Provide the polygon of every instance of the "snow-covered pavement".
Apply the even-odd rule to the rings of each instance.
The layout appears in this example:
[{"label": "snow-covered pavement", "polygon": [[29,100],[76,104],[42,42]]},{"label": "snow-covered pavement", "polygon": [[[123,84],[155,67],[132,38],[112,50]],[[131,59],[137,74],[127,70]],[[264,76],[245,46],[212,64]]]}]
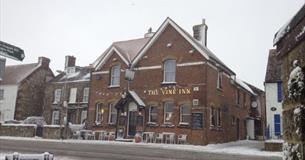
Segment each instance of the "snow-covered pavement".
[{"label": "snow-covered pavement", "polygon": [[[43,141],[53,142],[68,143],[82,143],[86,144],[117,145],[139,146],[139,147],[143,146],[152,148],[156,148],[176,150],[192,151],[199,152],[203,152],[218,153],[227,154],[256,156],[271,157],[281,157],[283,153],[279,152],[275,152],[263,151],[263,147],[264,145],[263,141],[256,141],[244,140],[226,143],[220,144],[210,144],[205,146],[193,145],[167,144],[145,143],[122,142],[112,141],[108,141],[86,140],[56,140],[36,138],[13,137],[0,137],[0,139],[4,139],[8,140],[10,139],[14,140]],[[0,152],[0,159],[4,156],[2,152],[2,157]]]}]

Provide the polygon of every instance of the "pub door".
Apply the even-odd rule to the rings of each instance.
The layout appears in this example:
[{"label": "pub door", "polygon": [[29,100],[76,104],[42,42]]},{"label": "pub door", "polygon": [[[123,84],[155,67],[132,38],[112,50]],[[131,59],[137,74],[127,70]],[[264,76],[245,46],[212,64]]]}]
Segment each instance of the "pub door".
[{"label": "pub door", "polygon": [[137,113],[137,106],[134,102],[130,102],[128,108],[128,136],[133,137],[134,137],[136,133]]}]

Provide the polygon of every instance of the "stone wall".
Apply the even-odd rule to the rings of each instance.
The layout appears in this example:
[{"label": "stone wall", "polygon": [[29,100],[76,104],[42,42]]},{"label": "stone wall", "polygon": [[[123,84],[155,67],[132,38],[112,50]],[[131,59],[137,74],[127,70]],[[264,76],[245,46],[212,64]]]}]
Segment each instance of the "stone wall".
[{"label": "stone wall", "polygon": [[67,137],[66,134],[64,127],[60,127],[59,125],[45,125],[43,129],[43,138],[48,139],[61,139],[61,137],[63,138]]},{"label": "stone wall", "polygon": [[28,124],[0,124],[0,136],[7,136],[24,137],[34,137],[36,132],[36,125]]}]

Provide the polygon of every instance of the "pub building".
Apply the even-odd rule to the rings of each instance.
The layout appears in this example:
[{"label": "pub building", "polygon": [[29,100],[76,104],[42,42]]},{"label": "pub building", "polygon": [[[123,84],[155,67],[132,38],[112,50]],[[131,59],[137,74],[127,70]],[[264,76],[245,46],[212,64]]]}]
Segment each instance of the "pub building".
[{"label": "pub building", "polygon": [[114,42],[92,65],[93,69],[90,84],[89,120],[88,127],[93,130],[98,131],[114,132],[117,139],[132,139],[138,133],[152,132],[156,136],[162,132],[174,133],[174,139],[176,143],[178,135],[186,135],[186,143],[193,144],[219,143],[241,139],[245,139],[247,135],[247,130],[254,130],[254,126],[247,127],[247,121],[251,119],[250,115],[251,99],[255,94],[244,82],[237,79],[235,73],[211,52],[206,46],[207,26],[204,21],[200,24],[193,27],[194,36],[190,35],[171,19],[167,18],[155,33],[150,28],[143,38]]}]

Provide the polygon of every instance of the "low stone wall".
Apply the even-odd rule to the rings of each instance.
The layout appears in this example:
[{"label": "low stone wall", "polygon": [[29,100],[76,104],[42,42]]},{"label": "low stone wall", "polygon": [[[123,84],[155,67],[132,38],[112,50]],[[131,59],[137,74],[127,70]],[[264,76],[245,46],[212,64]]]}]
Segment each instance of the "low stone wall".
[{"label": "low stone wall", "polygon": [[283,146],[283,142],[281,141],[265,141],[264,146],[265,144],[265,150],[268,151],[282,151],[283,149],[282,150]]},{"label": "low stone wall", "polygon": [[71,133],[70,131],[66,132],[65,127],[58,125],[44,125],[43,130],[43,138],[48,139],[62,139],[60,138],[66,139],[66,137],[70,137]]},{"label": "low stone wall", "polygon": [[36,125],[30,124],[0,124],[0,136],[8,136],[25,137],[34,137],[36,132]]}]

